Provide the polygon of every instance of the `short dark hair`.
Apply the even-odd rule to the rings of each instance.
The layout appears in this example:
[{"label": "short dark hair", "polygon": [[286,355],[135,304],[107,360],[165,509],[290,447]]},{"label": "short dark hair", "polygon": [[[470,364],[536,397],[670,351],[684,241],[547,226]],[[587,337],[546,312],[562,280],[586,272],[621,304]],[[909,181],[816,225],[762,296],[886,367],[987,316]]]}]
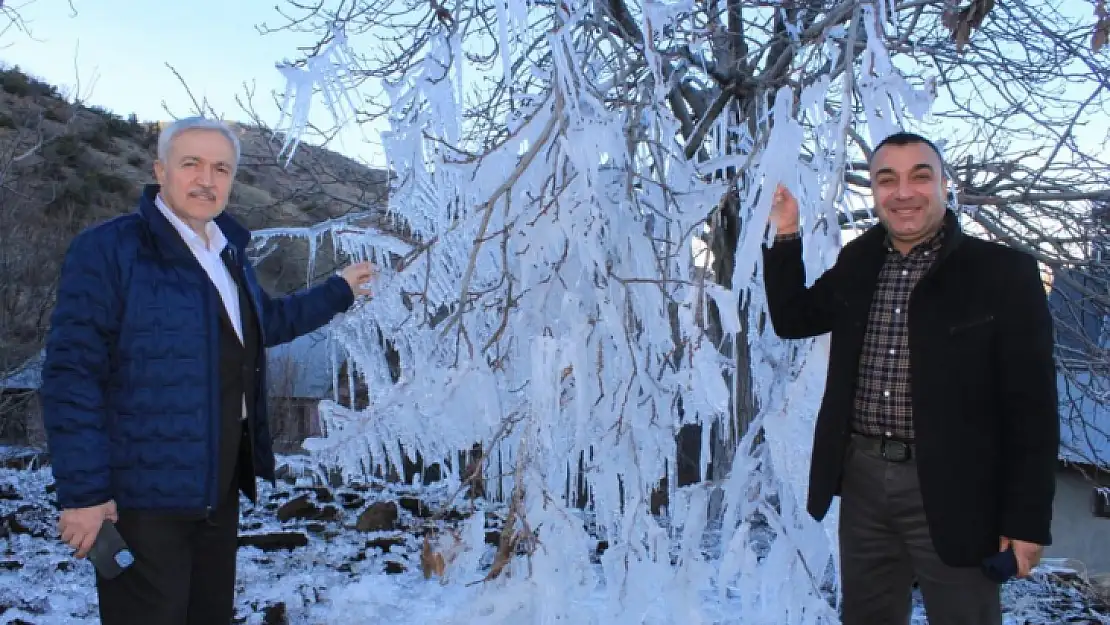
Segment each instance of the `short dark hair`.
[{"label": "short dark hair", "polygon": [[930,140],[918,134],[905,131],[898,131],[886,137],[877,144],[872,151],[871,156],[868,160],[869,168],[875,156],[881,148],[887,145],[903,146],[915,144],[923,144],[928,146],[937,156],[943,171],[944,165],[944,158],[939,148]]}]

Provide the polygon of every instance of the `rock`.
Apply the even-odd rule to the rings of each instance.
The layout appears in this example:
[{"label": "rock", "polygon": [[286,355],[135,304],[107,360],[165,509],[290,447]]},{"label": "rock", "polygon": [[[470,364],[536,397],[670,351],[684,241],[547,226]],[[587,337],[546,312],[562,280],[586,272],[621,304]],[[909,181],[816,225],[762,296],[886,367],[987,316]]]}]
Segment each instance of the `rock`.
[{"label": "rock", "polygon": [[284,464],[277,467],[275,471],[275,479],[279,480],[291,485],[295,483],[297,479],[297,476],[292,468],[288,464]]},{"label": "rock", "polygon": [[320,503],[330,503],[336,500],[332,492],[329,488],[320,486],[313,486],[311,487],[298,487],[296,490],[303,492],[307,491],[315,495],[316,501]]},{"label": "rock", "polygon": [[54,523],[48,517],[53,517],[53,512],[47,512],[30,505],[23,505],[11,513],[0,517],[0,526],[6,527],[10,534],[25,534],[37,538],[47,538],[53,534]]},{"label": "rock", "polygon": [[321,508],[309,499],[310,494],[303,494],[287,502],[278,508],[276,515],[279,521],[286,522],[296,519],[319,521],[335,521],[341,518],[341,512],[339,508],[330,504]]},{"label": "rock", "polygon": [[[5,597],[5,602],[0,604],[0,613],[3,613],[8,607],[28,614],[39,615],[44,615],[48,613],[50,607],[50,603],[48,597],[43,595],[33,597],[22,597],[18,594],[11,596],[10,594]],[[15,620],[8,621],[0,618],[0,620],[9,625],[16,625],[17,623],[25,625],[34,625],[34,622],[30,622],[16,618]],[[8,586],[3,586],[7,590]]]},{"label": "rock", "polygon": [[393,502],[375,502],[366,508],[359,516],[356,525],[356,529],[365,532],[390,531],[397,527],[398,513],[397,504]]},{"label": "rock", "polygon": [[384,569],[387,574],[401,574],[405,572],[406,568],[403,563],[398,562],[394,561],[386,561]]},{"label": "rock", "polygon": [[442,517],[444,521],[449,522],[459,522],[464,520],[467,518],[465,514],[456,509],[450,509]]},{"label": "rock", "polygon": [[21,562],[13,560],[7,560],[3,561],[0,561],[0,570],[15,571],[23,568],[23,564]]},{"label": "rock", "polygon": [[50,458],[48,453],[31,448],[22,448],[11,450],[0,456],[0,467],[8,469],[21,470],[36,469],[50,464]]},{"label": "rock", "polygon": [[279,601],[279,603],[268,605],[262,609],[263,621],[263,625],[288,625],[288,618],[285,603]]},{"label": "rock", "polygon": [[276,514],[279,521],[286,522],[295,519],[318,519],[320,511],[313,502],[309,501],[309,494],[304,494],[288,501],[279,507]]},{"label": "rock", "polygon": [[308,545],[308,537],[300,532],[276,532],[274,533],[240,535],[238,541],[239,547],[254,547],[264,551],[291,550]]},{"label": "rock", "polygon": [[315,518],[315,520],[330,521],[338,521],[341,517],[341,512],[335,505],[327,505],[320,510],[318,515]]},{"label": "rock", "polygon": [[595,551],[599,556],[609,549],[609,544],[607,540],[602,540],[598,542]]},{"label": "rock", "polygon": [[259,521],[250,521],[248,522],[244,522],[240,524],[240,531],[254,531],[262,528],[263,523]]},{"label": "rock", "polygon": [[398,499],[399,506],[408,511],[413,515],[419,518],[424,518],[431,514],[430,509],[419,499],[415,497],[403,496]]},{"label": "rock", "polygon": [[404,545],[406,541],[403,535],[384,537],[368,540],[366,544],[366,548],[371,549],[380,549],[385,553],[389,553],[393,547]]},{"label": "rock", "polygon": [[305,528],[308,532],[315,534],[321,534],[326,531],[328,526],[325,522],[319,521],[313,521],[306,523]]},{"label": "rock", "polygon": [[385,490],[385,486],[375,482],[373,483],[355,483],[350,485],[350,488],[356,491],[363,492],[381,492]]},{"label": "rock", "polygon": [[10,484],[0,484],[0,500],[16,500],[21,498],[14,485]]},{"label": "rock", "polygon": [[501,531],[485,531],[485,537],[484,542],[489,545],[496,547],[500,547]]},{"label": "rock", "polygon": [[327,471],[327,475],[326,477],[328,485],[333,488],[338,488],[342,486],[346,480],[342,468],[334,467]]},{"label": "rock", "polygon": [[341,492],[339,495],[340,504],[343,508],[348,510],[360,508],[366,503],[364,499],[360,494],[349,492]]}]

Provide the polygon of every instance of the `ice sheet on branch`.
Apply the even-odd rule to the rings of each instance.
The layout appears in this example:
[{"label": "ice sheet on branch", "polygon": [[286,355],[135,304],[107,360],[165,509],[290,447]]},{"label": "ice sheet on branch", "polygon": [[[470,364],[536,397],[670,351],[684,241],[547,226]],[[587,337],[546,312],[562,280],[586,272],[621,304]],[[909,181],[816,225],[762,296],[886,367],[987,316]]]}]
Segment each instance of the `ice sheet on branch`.
[{"label": "ice sheet on branch", "polygon": [[[502,486],[523,488],[525,519],[540,535],[539,549],[450,622],[521,623],[816,623],[836,621],[830,604],[835,512],[821,525],[804,513],[809,448],[827,360],[824,341],[781,342],[765,322],[760,265],[770,198],[760,188],[783,181],[803,200],[807,273],[811,281],[835,259],[847,123],[822,106],[834,84],[822,80],[798,94],[784,87],[757,122],[758,135],[721,125],[710,139],[720,146],[727,135],[755,154],[712,154],[710,164],[687,161],[662,89],[646,95],[650,106],[615,108],[602,99],[607,86],[590,73],[584,38],[572,36],[585,13],[568,6],[562,28],[537,35],[521,1],[496,6],[504,50],[538,35],[550,54],[551,64],[526,71],[546,78],[541,90],[515,81],[523,108],[502,114],[512,136],[476,160],[453,148],[462,137],[462,35],[431,32],[417,64],[385,87],[393,113],[382,141],[395,176],[389,208],[419,244],[399,248],[387,233],[359,233],[337,248],[362,258],[407,257],[382,273],[375,296],[333,324],[334,334],[367,387],[368,406],[358,411],[327,401],[320,408],[327,435],[306,444],[320,457],[357,471],[419,451],[426,459],[447,458],[479,441],[499,456]],[[671,491],[665,518],[650,515],[647,497],[665,474],[674,485],[675,434],[683,422],[713,423],[731,413],[733,361],[719,353],[702,328],[707,297],[718,303],[724,333],[735,340],[745,313],[757,415],[739,447],[731,472],[713,482]],[[705,174],[731,160],[753,164],[740,194],[741,229],[732,285],[703,286],[690,251],[692,238],[728,189]],[[886,115],[871,136],[889,132],[903,109],[920,114],[929,100],[892,73],[858,81],[865,105]],[[567,476],[585,453],[594,532],[610,544],[595,568],[586,522],[566,497]],[[676,5],[652,4],[642,14],[648,57],[667,21],[685,18]],[[865,72],[891,69],[872,10],[861,12],[868,43]],[[401,379],[391,382],[385,342],[399,354]],[[338,87],[333,74],[317,73],[325,93]],[[803,143],[820,156],[808,162],[798,159]],[[477,580],[484,572],[470,569],[459,580]],[[837,46],[824,48],[834,63]]]}]

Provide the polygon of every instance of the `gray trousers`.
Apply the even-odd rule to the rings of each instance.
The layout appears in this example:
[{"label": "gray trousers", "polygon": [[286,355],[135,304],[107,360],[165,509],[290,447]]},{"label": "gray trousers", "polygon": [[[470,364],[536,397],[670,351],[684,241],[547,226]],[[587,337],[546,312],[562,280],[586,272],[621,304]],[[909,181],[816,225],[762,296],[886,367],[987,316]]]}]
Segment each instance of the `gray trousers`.
[{"label": "gray trousers", "polygon": [[1001,625],[1000,587],[983,575],[979,568],[957,568],[944,564],[935,551],[925,517],[915,460],[891,462],[884,459],[875,451],[862,446],[854,435],[846,454],[841,489],[841,508],[839,526],[842,586],[842,622],[846,625],[904,625],[910,622],[913,581],[918,581],[930,625]]}]

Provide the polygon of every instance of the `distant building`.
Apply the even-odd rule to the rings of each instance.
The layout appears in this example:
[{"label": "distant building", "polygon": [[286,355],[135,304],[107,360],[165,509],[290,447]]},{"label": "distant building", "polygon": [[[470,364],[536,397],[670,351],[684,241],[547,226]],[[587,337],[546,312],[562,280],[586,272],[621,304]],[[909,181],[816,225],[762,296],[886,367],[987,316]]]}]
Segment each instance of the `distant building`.
[{"label": "distant building", "polygon": [[40,351],[13,371],[0,377],[0,443],[26,445],[40,448],[45,446],[45,435],[42,424],[42,417],[37,391],[41,383],[41,371],[44,353]]},{"label": "distant building", "polygon": [[[267,350],[267,391],[270,401],[271,432],[278,452],[289,453],[300,450],[304,438],[321,434],[318,406],[320,400],[332,398],[335,373],[327,331],[319,330],[287,343]],[[41,371],[45,353],[41,352],[8,375],[0,378],[0,408],[5,409],[0,416],[0,435],[9,443],[45,446],[37,391],[41,385]]]},{"label": "distant building", "polygon": [[1110,506],[1105,499],[1106,487],[1110,487],[1110,360],[1107,356],[1110,345],[1110,314],[1107,290],[1110,286],[1110,243],[1107,236],[1110,224],[1110,213],[1103,206],[1093,213],[1088,264],[1061,268],[1055,272],[1049,302],[1055,325],[1058,368],[1057,384],[1060,397],[1061,441],[1060,452],[1061,470],[1058,475],[1053,528],[1054,544],[1046,549],[1046,556],[1077,558],[1095,572],[1110,572]]},{"label": "distant building", "polygon": [[336,366],[333,361],[331,340],[325,330],[318,330],[285,344],[273,347],[267,350],[268,395],[270,399],[270,423],[276,449],[284,454],[299,451],[305,438],[323,435],[318,410],[319,401],[333,397]]}]

